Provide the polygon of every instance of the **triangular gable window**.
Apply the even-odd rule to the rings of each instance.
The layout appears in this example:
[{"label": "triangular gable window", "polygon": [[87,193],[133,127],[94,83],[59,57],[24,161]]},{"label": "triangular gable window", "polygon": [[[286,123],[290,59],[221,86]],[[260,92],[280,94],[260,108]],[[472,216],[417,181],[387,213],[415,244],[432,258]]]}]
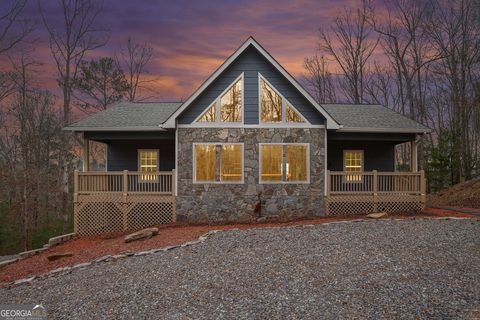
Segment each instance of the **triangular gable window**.
[{"label": "triangular gable window", "polygon": [[242,122],[243,118],[243,74],[233,82],[208,108],[196,121],[198,122],[209,123],[228,122],[233,123]]},{"label": "triangular gable window", "polygon": [[262,123],[270,123],[274,124],[287,123],[306,123],[305,118],[281,95],[279,93],[264,77],[259,74],[260,93],[259,101],[260,99],[260,119]]},{"label": "triangular gable window", "polygon": [[216,118],[216,105],[215,103],[209,107],[207,111],[205,111],[197,121],[200,122],[215,122]]}]

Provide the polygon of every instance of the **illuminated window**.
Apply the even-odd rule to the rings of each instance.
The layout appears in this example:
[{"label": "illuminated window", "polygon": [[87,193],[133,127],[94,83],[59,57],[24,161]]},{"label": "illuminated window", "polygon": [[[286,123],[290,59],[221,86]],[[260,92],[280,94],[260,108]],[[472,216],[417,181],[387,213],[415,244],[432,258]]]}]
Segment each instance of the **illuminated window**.
[{"label": "illuminated window", "polygon": [[197,122],[209,123],[222,122],[232,122],[230,123],[242,122],[243,116],[243,74],[218,98],[208,108],[197,120]]},{"label": "illuminated window", "polygon": [[261,181],[282,181],[282,173],[283,151],[283,145],[261,145]]},{"label": "illuminated window", "polygon": [[263,77],[259,75],[260,91],[260,118],[262,123],[305,123],[306,121],[294,107],[273,88]]},{"label": "illuminated window", "polygon": [[286,157],[286,181],[307,181],[307,145],[285,145]]},{"label": "illuminated window", "polygon": [[[195,157],[194,168],[195,175],[194,180],[196,182],[223,182],[227,183],[232,182],[243,182],[243,144],[194,144],[194,153]],[[220,164],[219,171],[219,175],[217,175],[217,158]]]},{"label": "illuminated window", "polygon": [[363,170],[363,150],[344,150],[344,171],[350,173],[354,174],[349,174],[345,176],[347,181],[355,182],[356,181],[361,181],[362,178],[361,173]]},{"label": "illuminated window", "polygon": [[286,110],[286,114],[287,122],[293,122],[300,123],[304,123],[305,121],[300,115],[297,111],[295,111],[293,107],[287,102],[286,105],[287,106]]},{"label": "illuminated window", "polygon": [[205,145],[195,145],[195,175],[196,181],[215,181],[216,177],[216,145]]},{"label": "illuminated window", "polygon": [[220,116],[222,122],[242,122],[242,114],[243,110],[242,105],[242,79],[240,79],[232,86],[228,90],[220,99],[221,109],[221,118]]},{"label": "illuminated window", "polygon": [[142,173],[140,176],[141,180],[146,181],[153,181],[157,180],[157,176],[156,172],[158,172],[158,150],[138,150],[139,168],[140,173]]},{"label": "illuminated window", "polygon": [[216,116],[216,105],[214,104],[197,120],[200,122],[215,122]]},{"label": "illuminated window", "polygon": [[220,159],[220,180],[223,181],[237,181],[237,182],[242,180],[242,145],[236,144],[225,144],[221,146]]},{"label": "illuminated window", "polygon": [[260,79],[261,97],[261,122],[282,122],[282,100],[281,96],[274,91],[263,79]]},{"label": "illuminated window", "polygon": [[270,183],[280,182],[278,183],[287,182],[292,183],[299,182],[301,183],[309,181],[309,155],[308,144],[260,144],[260,181]]}]

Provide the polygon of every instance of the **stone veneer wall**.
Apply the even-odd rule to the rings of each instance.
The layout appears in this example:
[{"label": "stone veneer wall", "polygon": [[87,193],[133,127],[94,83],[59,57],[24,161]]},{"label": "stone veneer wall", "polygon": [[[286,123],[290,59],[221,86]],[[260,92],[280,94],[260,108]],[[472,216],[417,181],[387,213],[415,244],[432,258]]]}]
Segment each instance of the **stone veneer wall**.
[{"label": "stone veneer wall", "polygon": [[[277,215],[282,218],[286,218],[324,215],[324,165],[325,161],[324,128],[178,128],[178,171],[177,221],[246,221],[255,219],[261,216]],[[310,184],[259,184],[259,171],[258,144],[263,142],[278,143],[310,143]],[[244,184],[193,184],[193,143],[207,143],[238,142],[244,143]],[[258,211],[259,203],[261,203],[260,215]]]}]

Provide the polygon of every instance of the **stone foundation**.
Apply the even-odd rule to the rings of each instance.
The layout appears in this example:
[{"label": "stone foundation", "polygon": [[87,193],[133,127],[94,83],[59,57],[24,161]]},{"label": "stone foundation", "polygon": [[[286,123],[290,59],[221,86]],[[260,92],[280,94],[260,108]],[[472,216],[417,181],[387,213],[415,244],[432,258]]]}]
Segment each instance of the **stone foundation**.
[{"label": "stone foundation", "polygon": [[[177,221],[248,221],[267,216],[278,216],[282,218],[293,218],[324,215],[324,175],[325,161],[324,128],[178,128],[178,169]],[[193,143],[208,143],[237,142],[244,143],[244,184],[193,184]],[[259,184],[259,172],[258,143],[310,143],[310,184]]]}]

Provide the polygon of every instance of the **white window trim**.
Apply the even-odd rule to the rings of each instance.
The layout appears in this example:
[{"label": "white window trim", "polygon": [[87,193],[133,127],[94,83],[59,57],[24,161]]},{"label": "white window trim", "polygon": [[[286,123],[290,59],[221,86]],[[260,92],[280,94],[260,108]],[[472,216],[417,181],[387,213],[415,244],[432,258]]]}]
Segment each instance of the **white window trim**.
[{"label": "white window trim", "polygon": [[153,180],[150,180],[142,179],[141,168],[141,164],[140,153],[143,152],[155,151],[157,155],[157,167],[155,173],[157,173],[158,175],[159,169],[159,164],[160,166],[159,158],[160,156],[159,149],[137,149],[137,169],[140,174],[138,180],[139,182],[146,183],[157,183],[158,181],[158,176],[157,174],[157,178]]},{"label": "white window trim", "polygon": [[[294,105],[287,100],[262,74],[258,71],[258,114],[259,124],[264,127],[311,127],[312,125],[294,106]],[[281,97],[282,101],[282,122],[263,122],[261,118],[262,113],[261,106],[261,80],[265,81],[270,87],[273,91]],[[286,116],[287,102],[292,108],[305,122],[287,122]]]},{"label": "white window trim", "polygon": [[[345,172],[352,172],[352,175],[356,174],[360,174],[360,179],[358,180],[350,180],[346,179],[346,176],[344,176],[344,182],[347,183],[361,183],[363,182],[364,162],[364,150],[362,149],[344,149],[343,152],[342,167],[342,171]],[[345,154],[348,152],[359,152],[361,155],[361,170],[359,173],[352,171],[346,171],[346,162],[345,164],[346,159]]]},{"label": "white window trim", "polygon": [[[220,143],[212,142],[195,142],[192,147],[192,151],[193,157],[192,155],[193,162],[192,166],[193,170],[192,172],[193,176],[192,183],[195,184],[244,184],[244,180],[245,176],[244,171],[244,143],[232,142],[218,142]],[[222,180],[214,181],[197,181],[196,176],[196,160],[195,149],[197,145],[212,145],[216,146],[229,145],[241,145],[242,147],[241,159],[242,163],[242,167],[241,180],[239,181],[220,181]],[[217,158],[217,153],[216,156]]]},{"label": "white window trim", "polygon": [[[310,184],[310,166],[311,162],[310,153],[310,143],[294,143],[296,142],[288,143],[271,143],[263,142],[258,144],[258,157],[259,165],[258,172],[259,184]],[[307,148],[307,179],[306,181],[263,181],[261,173],[262,173],[262,163],[261,150],[263,145],[281,145],[282,147],[282,180],[285,172],[286,174],[285,164],[284,159],[286,150],[283,146],[290,145],[297,145],[306,146]]]},{"label": "white window trim", "polygon": [[[203,127],[216,127],[220,126],[222,127],[239,126],[243,126],[245,119],[245,105],[244,101],[245,97],[245,89],[244,72],[242,72],[231,84],[227,86],[227,87],[220,95],[216,97],[212,103],[211,103],[196,117],[191,126],[194,124],[199,124]],[[242,122],[223,122],[219,119],[221,119],[221,99],[232,86],[236,84],[240,79],[242,82],[241,104],[242,106]],[[215,122],[200,122],[199,120],[204,114],[206,112],[210,109],[215,102]]]}]

